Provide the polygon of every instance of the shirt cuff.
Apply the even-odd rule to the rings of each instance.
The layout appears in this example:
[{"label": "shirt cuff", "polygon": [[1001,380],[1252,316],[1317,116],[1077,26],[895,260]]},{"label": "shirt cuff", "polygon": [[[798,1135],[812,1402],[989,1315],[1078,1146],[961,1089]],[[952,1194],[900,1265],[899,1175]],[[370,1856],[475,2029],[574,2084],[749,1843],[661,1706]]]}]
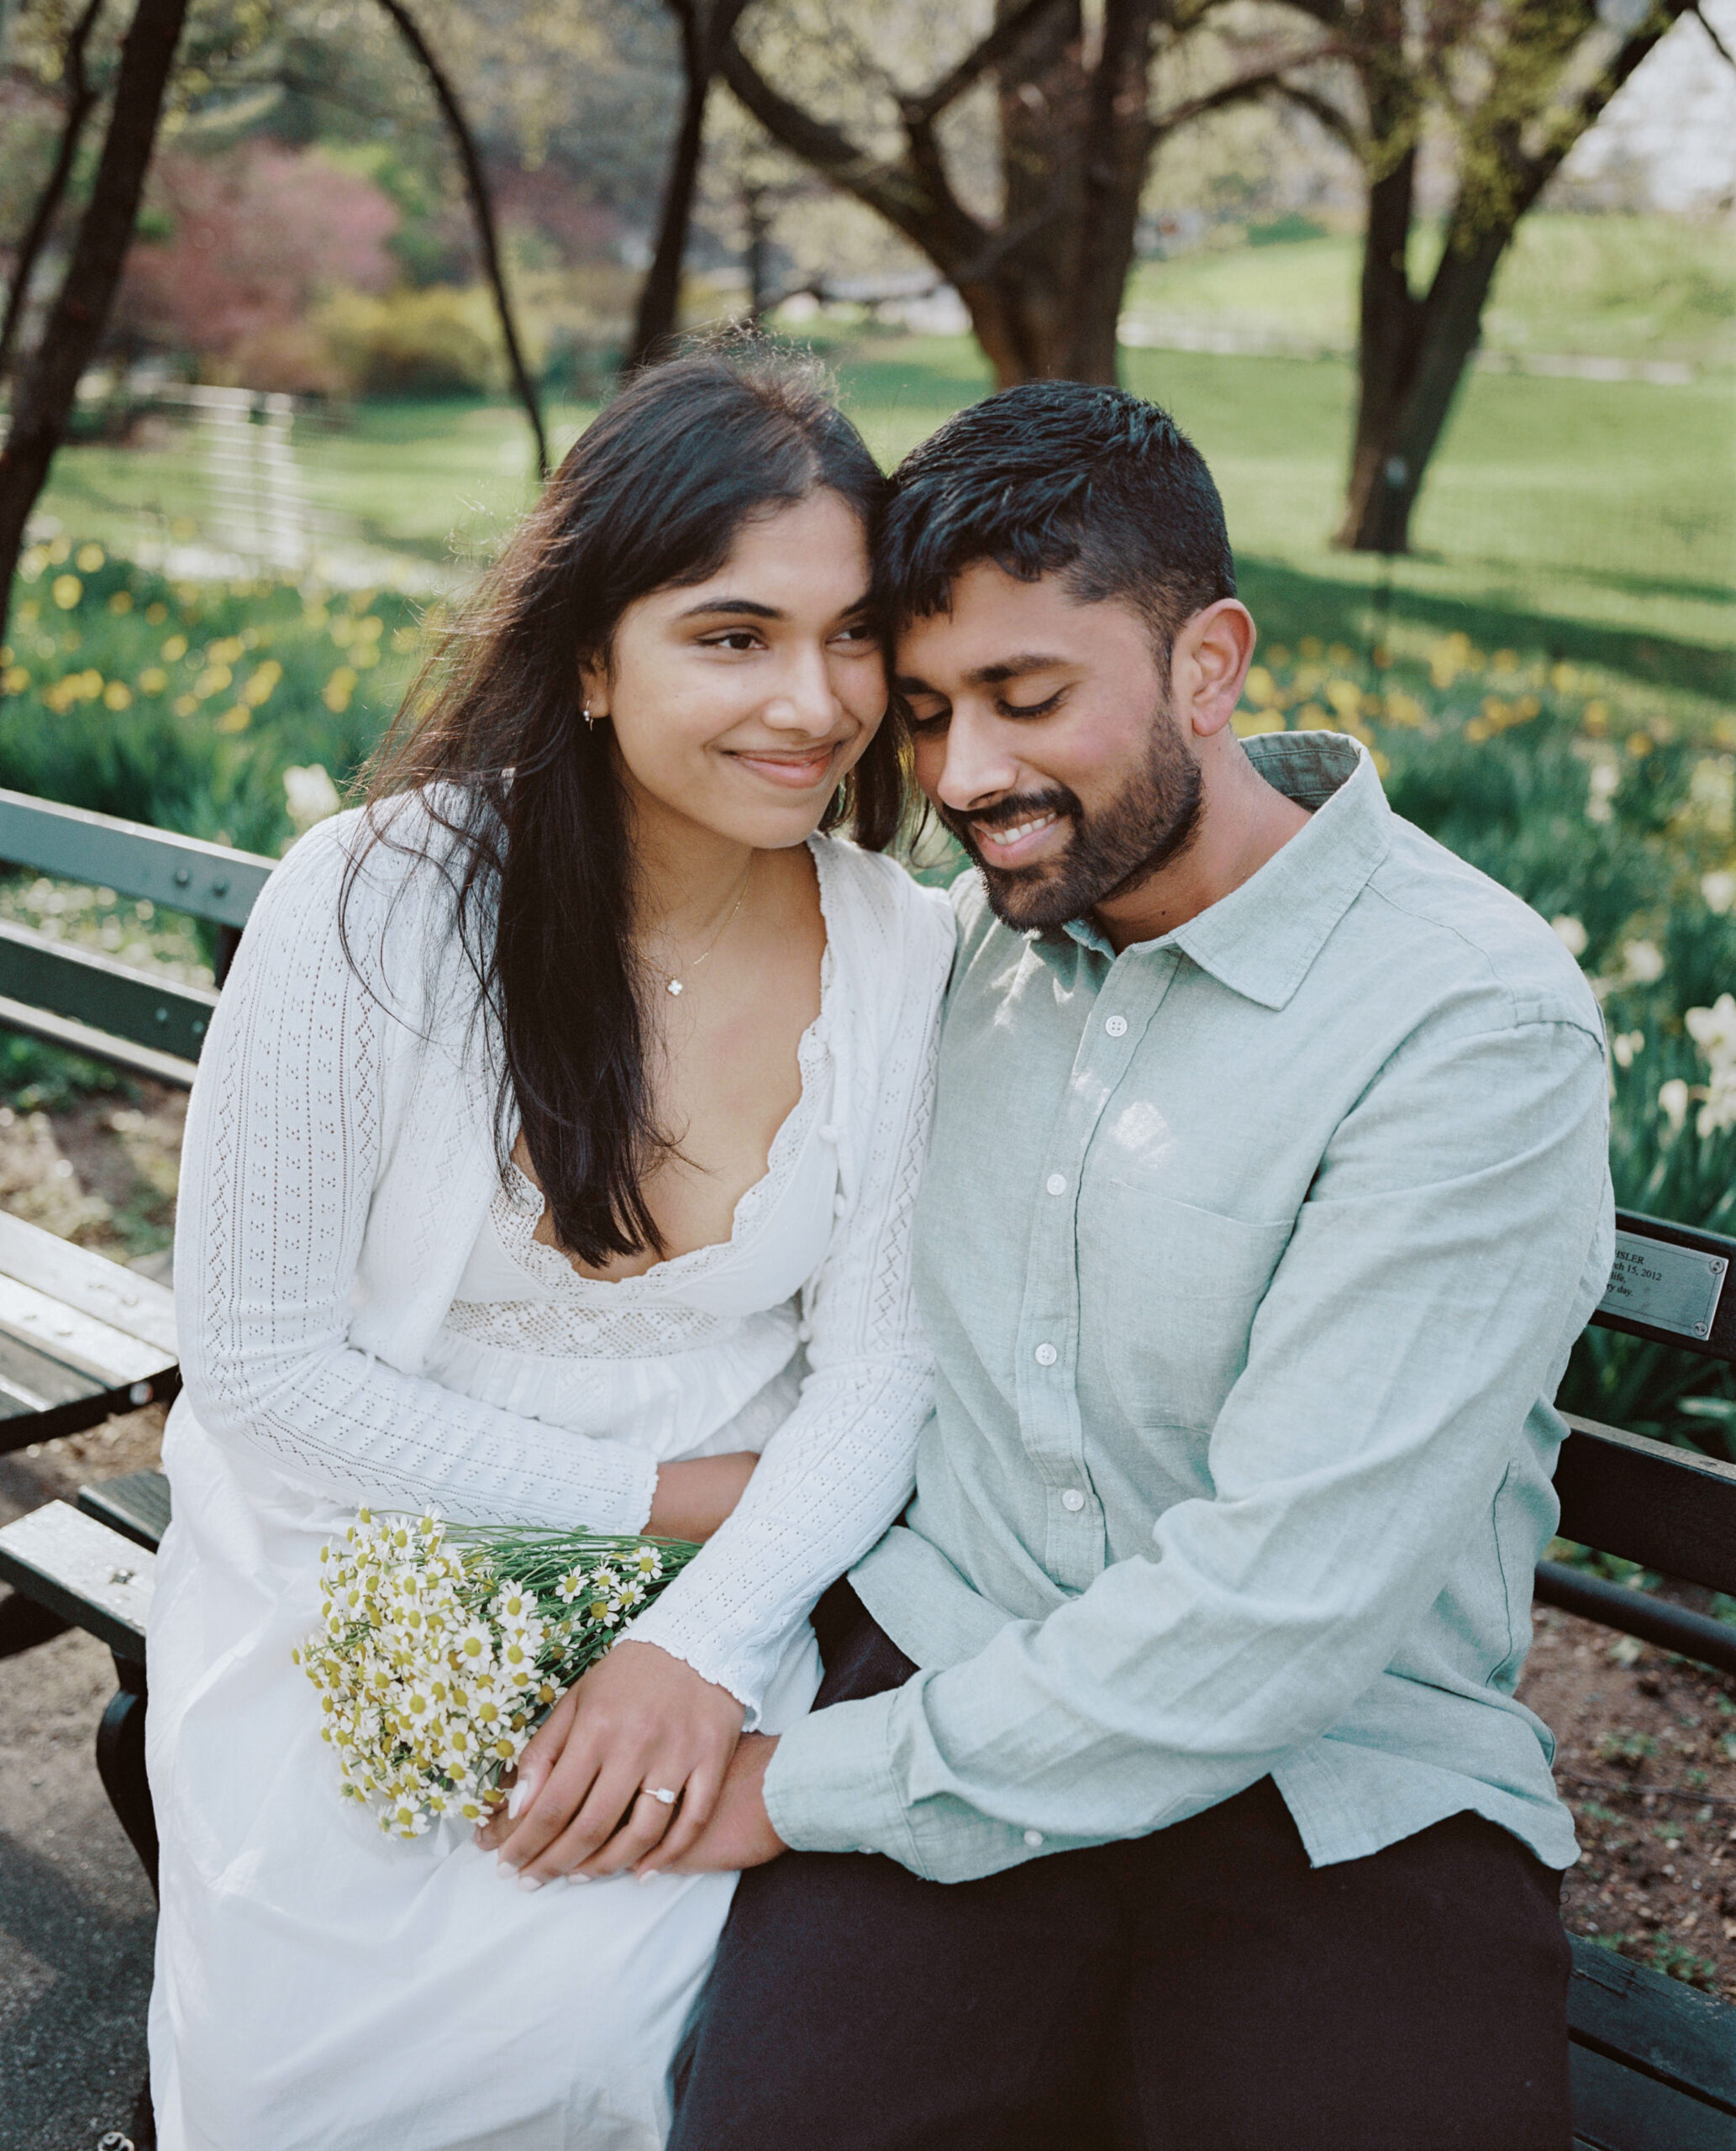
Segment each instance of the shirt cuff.
[{"label": "shirt cuff", "polygon": [[813,1852],[885,1854],[917,1874],[923,1874],[907,1812],[897,1789],[891,1763],[893,1713],[902,1691],[895,1689],[865,1699],[839,1703],[812,1713],[782,1733],[766,1772],[763,1791],[769,1819],[780,1838],[792,1849]]},{"label": "shirt cuff", "polygon": [[732,1695],[744,1707],[744,1731],[757,1730],[760,1684],[720,1645],[717,1624],[695,1620],[692,1606],[681,1599],[671,1604],[673,1586],[669,1595],[655,1601],[623,1632],[622,1639],[653,1644],[699,1674],[702,1678]]}]

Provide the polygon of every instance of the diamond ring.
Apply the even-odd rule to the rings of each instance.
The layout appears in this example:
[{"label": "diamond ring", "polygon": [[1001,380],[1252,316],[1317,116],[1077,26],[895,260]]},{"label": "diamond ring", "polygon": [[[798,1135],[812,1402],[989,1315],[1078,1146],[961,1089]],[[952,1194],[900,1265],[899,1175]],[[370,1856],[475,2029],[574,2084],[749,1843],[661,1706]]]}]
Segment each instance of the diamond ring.
[{"label": "diamond ring", "polygon": [[665,1787],[656,1787],[647,1785],[642,1787],[642,1791],[666,1807],[674,1805],[678,1796],[676,1791]]}]

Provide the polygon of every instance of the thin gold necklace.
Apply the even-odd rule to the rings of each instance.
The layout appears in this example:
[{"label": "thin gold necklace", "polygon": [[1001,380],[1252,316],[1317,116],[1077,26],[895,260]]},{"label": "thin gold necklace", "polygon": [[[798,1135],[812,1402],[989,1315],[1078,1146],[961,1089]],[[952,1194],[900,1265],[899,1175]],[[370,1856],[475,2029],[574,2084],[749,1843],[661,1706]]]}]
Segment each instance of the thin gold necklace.
[{"label": "thin gold necklace", "polygon": [[[739,892],[734,905],[709,945],[692,964],[685,967],[689,977],[708,960],[739,911],[747,894],[754,865],[754,857],[750,857]],[[685,989],[683,980],[653,963],[648,965],[665,983],[665,989],[670,996],[678,997]]]}]

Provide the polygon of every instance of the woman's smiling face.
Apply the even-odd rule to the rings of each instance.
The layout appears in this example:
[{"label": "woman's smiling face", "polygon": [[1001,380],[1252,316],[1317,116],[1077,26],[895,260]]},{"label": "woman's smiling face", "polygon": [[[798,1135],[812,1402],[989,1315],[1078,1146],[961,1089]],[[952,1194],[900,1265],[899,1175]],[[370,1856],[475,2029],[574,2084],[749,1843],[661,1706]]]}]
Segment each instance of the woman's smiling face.
[{"label": "woman's smiling face", "polygon": [[886,712],[888,691],[880,639],[868,610],[870,567],[865,531],[855,511],[835,493],[823,491],[746,521],[722,568],[698,584],[658,590],[631,604],[620,617],[607,667],[585,667],[581,682],[592,717],[611,723],[622,776],[636,808],[670,816],[755,849],[786,849],[813,834],[839,783],[868,746]]}]

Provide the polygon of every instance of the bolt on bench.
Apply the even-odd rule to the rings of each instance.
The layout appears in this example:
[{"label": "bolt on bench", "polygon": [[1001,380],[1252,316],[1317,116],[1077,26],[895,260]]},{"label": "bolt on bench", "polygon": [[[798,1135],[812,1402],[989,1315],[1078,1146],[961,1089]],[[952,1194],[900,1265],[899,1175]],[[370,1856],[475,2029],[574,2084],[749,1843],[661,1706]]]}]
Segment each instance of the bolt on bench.
[{"label": "bolt on bench", "polygon": [[[168,1294],[114,1265],[0,1214],[0,1450],[84,1426],[177,1385]],[[1570,2003],[1577,2144],[1585,2151],[1736,2151],[1736,2009],[1576,1938]],[[170,1518],[169,1486],[160,1473],[145,1472],[82,1490],[77,1507],[55,1501],[0,1529],[0,1575],[51,1633],[74,1623],[97,1636],[113,1652],[120,1687],[97,1734],[97,1768],[116,1811],[154,1881],[157,1843],[144,1770],[145,1638],[156,1548]],[[1710,1589],[1736,1595],[1736,1466],[1571,1415],[1556,1475],[1564,1538]],[[0,925],[0,1023],[159,1080],[189,1084],[216,995],[206,990],[169,986],[15,928]],[[218,923],[224,935],[218,981],[273,862],[0,792],[0,859],[135,895]],[[1736,1239],[1619,1212],[1617,1271],[1593,1323],[1736,1365]],[[1562,1564],[1544,1561],[1537,1572],[1537,1598],[1736,1675],[1736,1629]],[[81,1393],[50,1401],[45,1372],[31,1389],[8,1356],[16,1332],[18,1349],[40,1352]],[[114,1359],[122,1340],[156,1358],[141,1372]],[[111,1332],[97,1366],[79,1317]],[[37,1299],[8,1299],[13,1286]]]}]

